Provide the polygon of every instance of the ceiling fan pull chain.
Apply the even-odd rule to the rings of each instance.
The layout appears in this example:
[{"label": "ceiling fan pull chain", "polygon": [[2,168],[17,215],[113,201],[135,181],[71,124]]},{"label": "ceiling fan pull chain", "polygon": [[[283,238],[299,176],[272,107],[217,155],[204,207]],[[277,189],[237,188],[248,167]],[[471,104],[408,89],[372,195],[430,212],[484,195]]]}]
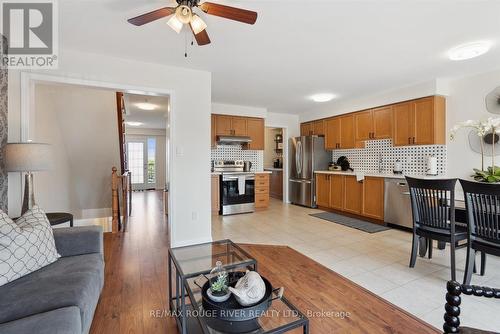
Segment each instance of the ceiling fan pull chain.
[{"label": "ceiling fan pull chain", "polygon": [[187,42],[188,44],[187,38],[187,34],[185,31],[185,58],[189,57],[188,56],[187,49]]}]

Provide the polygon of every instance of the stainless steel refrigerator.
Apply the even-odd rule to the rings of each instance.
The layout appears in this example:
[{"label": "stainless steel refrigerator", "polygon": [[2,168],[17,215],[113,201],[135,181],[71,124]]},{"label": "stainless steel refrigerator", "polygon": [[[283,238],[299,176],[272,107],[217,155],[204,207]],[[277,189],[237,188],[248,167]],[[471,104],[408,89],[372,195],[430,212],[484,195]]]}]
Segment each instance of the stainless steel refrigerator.
[{"label": "stainless steel refrigerator", "polygon": [[289,157],[291,157],[291,163],[289,185],[289,196],[291,203],[309,207],[316,207],[315,171],[324,170],[328,170],[328,165],[332,158],[331,152],[325,150],[324,145],[324,138],[316,136],[303,136],[290,139],[289,150]]}]

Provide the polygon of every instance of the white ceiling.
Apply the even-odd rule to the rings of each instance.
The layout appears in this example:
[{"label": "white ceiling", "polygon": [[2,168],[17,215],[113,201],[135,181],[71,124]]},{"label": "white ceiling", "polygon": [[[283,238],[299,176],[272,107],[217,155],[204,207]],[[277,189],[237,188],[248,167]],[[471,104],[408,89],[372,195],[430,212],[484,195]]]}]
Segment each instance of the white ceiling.
[{"label": "white ceiling", "polygon": [[[175,2],[170,0],[64,0],[59,2],[61,43],[65,47],[89,52],[109,54],[149,62],[206,70],[213,73],[212,99],[216,102],[264,107],[275,112],[304,113],[319,106],[306,99],[309,95],[320,92],[332,92],[339,95],[339,100],[372,94],[397,87],[426,81],[439,77],[461,76],[500,68],[500,1],[472,0],[453,1],[449,0],[322,0],[211,0],[215,2],[255,10],[260,14],[255,27],[215,17],[201,15],[207,23],[212,44],[204,47],[188,47],[189,58],[184,58],[185,34],[178,35],[166,25],[166,18],[137,28],[127,23],[126,19]],[[461,62],[448,61],[446,51],[453,46],[467,42],[487,39],[495,43],[490,53],[475,59]]]},{"label": "white ceiling", "polygon": [[[126,111],[125,120],[127,122],[139,122],[143,124],[136,128],[158,129],[166,129],[169,104],[169,98],[166,96],[148,96],[132,94],[124,94],[125,107]],[[137,107],[137,103],[145,103],[145,102],[153,104],[158,107],[153,110],[143,110]]]}]

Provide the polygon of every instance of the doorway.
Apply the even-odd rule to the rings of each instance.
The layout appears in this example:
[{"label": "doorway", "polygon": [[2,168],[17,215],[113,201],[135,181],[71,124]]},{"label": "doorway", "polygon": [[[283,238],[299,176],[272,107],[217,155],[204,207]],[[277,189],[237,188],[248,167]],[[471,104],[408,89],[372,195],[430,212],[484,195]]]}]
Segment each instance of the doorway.
[{"label": "doorway", "polygon": [[127,165],[132,177],[132,190],[152,190],[156,189],[157,182],[158,166],[156,159],[157,152],[156,149],[156,138],[150,137],[151,138],[141,137],[129,137],[127,140]]},{"label": "doorway", "polygon": [[274,127],[266,127],[265,130],[264,170],[271,172],[270,179],[270,196],[281,201],[285,201],[284,170],[285,144],[285,129]]}]

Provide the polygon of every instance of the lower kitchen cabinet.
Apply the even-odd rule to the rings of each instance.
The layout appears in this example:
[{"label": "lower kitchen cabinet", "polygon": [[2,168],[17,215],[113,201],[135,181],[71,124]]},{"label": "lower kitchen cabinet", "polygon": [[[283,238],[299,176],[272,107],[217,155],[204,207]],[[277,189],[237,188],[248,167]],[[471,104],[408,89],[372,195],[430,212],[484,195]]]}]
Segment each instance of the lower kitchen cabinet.
[{"label": "lower kitchen cabinet", "polygon": [[331,195],[330,186],[331,188],[330,181],[331,175],[327,174],[316,174],[316,202],[317,206],[324,207],[329,207],[330,205],[330,193]]},{"label": "lower kitchen cabinet", "polygon": [[281,200],[283,199],[283,172],[279,170],[273,170],[271,174],[270,175],[270,189],[269,193],[271,197]]},{"label": "lower kitchen cabinet", "polygon": [[211,178],[211,209],[212,213],[218,213],[220,209],[220,192],[219,175],[212,175]]},{"label": "lower kitchen cabinet", "polygon": [[266,208],[269,206],[269,202],[270,174],[268,173],[255,173],[255,208],[258,209]]},{"label": "lower kitchen cabinet", "polygon": [[363,184],[360,182],[358,182],[355,176],[344,176],[344,202],[343,211],[356,214],[360,214],[362,207],[362,202]]},{"label": "lower kitchen cabinet", "polygon": [[362,215],[368,217],[380,220],[384,220],[384,179],[377,177],[366,177],[363,182],[363,202]]},{"label": "lower kitchen cabinet", "polygon": [[329,207],[338,210],[343,210],[344,206],[344,175],[339,175],[334,174],[330,176],[330,200]]},{"label": "lower kitchen cabinet", "polygon": [[316,200],[319,207],[332,209],[336,211],[339,211],[366,217],[378,222],[383,222],[384,218],[384,178],[378,177],[366,177],[362,182],[358,182],[355,176],[338,174],[316,174]]}]

